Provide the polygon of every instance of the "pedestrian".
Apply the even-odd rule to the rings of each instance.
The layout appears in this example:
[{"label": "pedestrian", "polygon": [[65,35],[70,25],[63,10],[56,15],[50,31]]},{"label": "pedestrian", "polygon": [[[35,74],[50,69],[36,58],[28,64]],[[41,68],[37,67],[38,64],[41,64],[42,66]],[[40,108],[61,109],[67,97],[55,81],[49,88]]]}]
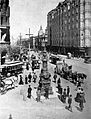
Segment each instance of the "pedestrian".
[{"label": "pedestrian", "polygon": [[67,97],[69,97],[70,89],[69,85],[68,87],[67,85]]},{"label": "pedestrian", "polygon": [[9,119],[13,119],[11,113],[9,116]]},{"label": "pedestrian", "polygon": [[40,85],[38,86],[41,90],[42,86],[42,80],[41,77],[38,83]]},{"label": "pedestrian", "polygon": [[63,90],[62,86],[60,85],[59,89],[58,87],[58,91],[60,95],[61,96],[62,96]]},{"label": "pedestrian", "polygon": [[72,95],[69,95],[68,100],[68,108],[71,112],[72,110],[72,105],[71,107],[72,103]]},{"label": "pedestrian", "polygon": [[76,102],[80,103],[78,102],[80,102],[80,98],[81,88],[78,88],[77,91],[76,97],[74,98]]},{"label": "pedestrian", "polygon": [[32,76],[31,73],[31,71],[28,76],[28,80],[29,78],[28,82],[31,83]]},{"label": "pedestrian", "polygon": [[28,84],[28,78],[26,74],[25,77],[25,84]]},{"label": "pedestrian", "polygon": [[79,105],[79,106],[81,110],[82,111],[84,107],[83,103],[86,103],[85,96],[84,98],[85,94],[82,88],[81,89],[80,96],[79,100],[80,98]]},{"label": "pedestrian", "polygon": [[53,77],[54,79],[55,84],[56,83],[57,75],[55,72]]},{"label": "pedestrian", "polygon": [[45,89],[45,98],[48,99],[49,99],[49,88],[47,86]]},{"label": "pedestrian", "polygon": [[27,97],[31,99],[31,93],[32,89],[30,85],[29,84],[28,91],[28,96]]},{"label": "pedestrian", "polygon": [[33,82],[36,83],[37,76],[35,72],[34,73],[33,78]]},{"label": "pedestrian", "polygon": [[59,87],[61,84],[61,79],[59,77],[57,81],[57,86]]},{"label": "pedestrian", "polygon": [[66,95],[67,97],[66,92],[66,87],[63,92],[63,103],[66,103]]},{"label": "pedestrian", "polygon": [[37,102],[40,102],[41,97],[41,93],[40,88],[38,88],[36,93],[37,95],[37,99],[36,97]]},{"label": "pedestrian", "polygon": [[23,85],[24,84],[23,79],[21,74],[20,76],[20,80],[19,85]]},{"label": "pedestrian", "polygon": [[82,87],[81,89],[81,93],[80,93],[83,98],[83,103],[86,103],[85,96],[85,94]]},{"label": "pedestrian", "polygon": [[29,70],[29,64],[27,62],[26,67],[26,69]]},{"label": "pedestrian", "polygon": [[34,69],[35,63],[32,59],[32,70],[34,73]]},{"label": "pedestrian", "polygon": [[81,87],[81,83],[80,78],[77,85],[77,89],[79,87]]}]

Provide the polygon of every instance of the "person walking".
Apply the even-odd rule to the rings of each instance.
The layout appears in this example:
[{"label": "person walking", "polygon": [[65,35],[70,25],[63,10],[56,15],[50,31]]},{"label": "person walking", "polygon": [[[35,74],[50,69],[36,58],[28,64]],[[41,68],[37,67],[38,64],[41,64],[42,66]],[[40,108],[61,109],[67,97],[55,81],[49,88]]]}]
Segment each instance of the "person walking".
[{"label": "person walking", "polygon": [[72,103],[72,95],[69,95],[68,100],[68,108],[71,112],[72,110],[72,105],[71,107]]},{"label": "person walking", "polygon": [[80,97],[79,106],[82,112],[84,107],[83,103],[86,103],[85,96],[84,98],[85,94],[82,88],[81,87]]},{"label": "person walking", "polygon": [[26,69],[29,70],[29,64],[27,62],[26,67]]},{"label": "person walking", "polygon": [[48,99],[49,99],[49,88],[47,86],[45,89],[45,98]]},{"label": "person walking", "polygon": [[36,97],[37,102],[40,102],[41,97],[41,93],[40,88],[38,88],[36,93],[37,95],[37,99]]},{"label": "person walking", "polygon": [[11,113],[9,116],[9,119],[13,119]]},{"label": "person walking", "polygon": [[31,71],[28,76],[28,80],[29,78],[28,82],[31,83],[32,76],[31,73]]},{"label": "person walking", "polygon": [[20,76],[20,80],[19,85],[23,85],[24,84],[23,79],[21,74]]},{"label": "person walking", "polygon": [[67,97],[69,97],[70,89],[69,85],[68,87],[67,85]]},{"label": "person walking", "polygon": [[26,74],[25,77],[25,84],[28,84],[28,78]]},{"label": "person walking", "polygon": [[63,90],[62,86],[60,86],[59,89],[59,93],[62,97]]},{"label": "person walking", "polygon": [[67,97],[66,92],[66,87],[63,92],[63,103],[66,103],[66,95]]},{"label": "person walking", "polygon": [[60,87],[61,83],[61,79],[59,77],[57,81],[57,86]]},{"label": "person walking", "polygon": [[33,82],[36,83],[37,76],[35,72],[34,73],[33,78]]},{"label": "person walking", "polygon": [[57,75],[55,72],[53,77],[54,79],[55,84],[56,83]]},{"label": "person walking", "polygon": [[28,96],[27,97],[31,99],[31,93],[32,89],[30,85],[29,84],[28,91]]}]

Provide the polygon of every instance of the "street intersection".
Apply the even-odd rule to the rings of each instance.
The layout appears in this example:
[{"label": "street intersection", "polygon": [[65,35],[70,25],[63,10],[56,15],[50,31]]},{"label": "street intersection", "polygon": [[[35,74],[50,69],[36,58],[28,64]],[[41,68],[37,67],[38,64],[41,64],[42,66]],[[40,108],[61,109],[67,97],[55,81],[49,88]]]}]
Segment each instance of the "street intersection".
[{"label": "street intersection", "polygon": [[[9,115],[11,114],[12,115],[12,119],[61,119],[74,119],[78,118],[83,119],[91,119],[91,113],[90,115],[91,109],[91,76],[90,72],[91,66],[90,64],[84,64],[83,61],[72,59],[66,59],[66,61],[70,66],[70,63],[73,67],[73,69],[74,71],[83,72],[87,75],[87,79],[85,81],[84,85],[83,85],[86,97],[86,104],[84,105],[84,109],[82,113],[78,108],[78,104],[74,101],[74,99],[76,95],[76,86],[68,81],[62,78],[61,77],[62,87],[65,88],[68,86],[70,86],[73,100],[72,105],[72,110],[74,111],[70,112],[69,110],[65,109],[65,105],[66,107],[68,103],[64,104],[59,100],[56,86],[58,85],[53,82],[51,83],[53,90],[53,95],[51,95],[50,94],[49,99],[46,100],[42,95],[41,100],[41,102],[37,102],[36,99],[36,88],[38,85],[40,70],[35,70],[36,73],[38,77],[37,80],[36,84],[32,82],[31,84],[32,90],[32,98],[30,99],[27,98],[27,92],[28,86],[29,84],[21,86],[19,84],[15,89],[9,90],[6,94],[2,95],[0,95],[0,119],[9,119]],[[55,65],[50,63],[48,63],[48,69],[51,74],[51,80],[53,80],[54,69]],[[25,81],[25,75],[28,75],[30,71],[31,72],[32,72],[31,67],[29,71],[28,72],[25,68],[23,74],[23,81]],[[18,78],[19,80],[19,77]]]}]

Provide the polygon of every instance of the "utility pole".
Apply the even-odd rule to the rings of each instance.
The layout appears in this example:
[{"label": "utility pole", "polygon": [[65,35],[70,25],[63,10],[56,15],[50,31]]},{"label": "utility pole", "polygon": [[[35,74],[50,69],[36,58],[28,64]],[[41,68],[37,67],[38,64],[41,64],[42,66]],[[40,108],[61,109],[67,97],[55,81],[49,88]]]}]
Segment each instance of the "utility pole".
[{"label": "utility pole", "polygon": [[[29,29],[29,33],[27,34],[25,34],[29,36],[29,38],[30,40],[30,36],[34,34],[31,34],[30,31],[30,27]],[[30,42],[29,44],[29,56],[30,54]]]},{"label": "utility pole", "polygon": [[[31,34],[30,31],[30,27],[29,29],[29,33],[25,35],[28,35],[29,37],[30,40],[30,36],[34,34]],[[30,42],[29,44],[29,52],[30,50]]]}]

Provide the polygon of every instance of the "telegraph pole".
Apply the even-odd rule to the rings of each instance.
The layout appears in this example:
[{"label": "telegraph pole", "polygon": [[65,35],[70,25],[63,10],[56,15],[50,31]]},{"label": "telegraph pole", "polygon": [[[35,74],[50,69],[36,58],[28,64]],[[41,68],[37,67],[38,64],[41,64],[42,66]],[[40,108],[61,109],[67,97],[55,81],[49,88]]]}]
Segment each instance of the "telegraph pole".
[{"label": "telegraph pole", "polygon": [[[30,36],[34,34],[31,34],[30,31],[30,27],[29,29],[29,33],[25,35],[28,35],[29,37],[30,40]],[[29,53],[30,51],[30,42],[29,44]]]},{"label": "telegraph pole", "polygon": [[[29,29],[29,33],[25,35],[28,35],[29,37],[30,40],[30,36],[34,34],[31,34],[30,31],[30,27]],[[29,44],[29,55],[30,53],[30,42]]]}]

